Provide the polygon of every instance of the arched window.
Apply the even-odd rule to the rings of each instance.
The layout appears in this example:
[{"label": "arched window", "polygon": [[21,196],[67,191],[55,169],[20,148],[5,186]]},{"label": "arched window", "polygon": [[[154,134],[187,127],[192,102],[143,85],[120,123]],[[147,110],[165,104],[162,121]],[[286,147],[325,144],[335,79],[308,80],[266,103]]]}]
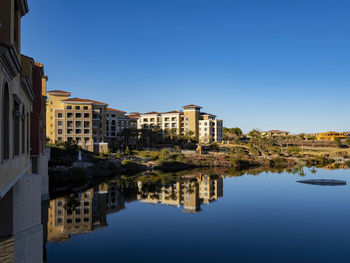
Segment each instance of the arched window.
[{"label": "arched window", "polygon": [[9,112],[10,114],[9,91],[8,84],[6,83],[4,88],[3,99],[3,110],[2,108],[3,116],[2,115],[3,123],[2,138],[3,152],[3,158],[4,160],[9,159],[9,154],[10,156],[9,149],[10,148],[9,141],[10,143],[9,134],[10,119]]},{"label": "arched window", "polygon": [[31,151],[30,146],[30,116],[28,112],[26,115],[27,124],[26,128],[27,132],[27,154],[30,154],[30,149]]},{"label": "arched window", "polygon": [[25,118],[26,117],[25,112],[25,108],[23,104],[22,108],[21,121],[21,134],[22,140],[21,144],[22,150],[22,154],[26,153],[25,152],[25,144],[26,146],[25,139],[26,135]]},{"label": "arched window", "polygon": [[13,136],[14,148],[14,156],[18,156],[20,153],[20,118],[21,116],[20,105],[16,98],[14,98],[13,101],[13,105],[14,109],[13,114],[13,130],[14,138]]}]

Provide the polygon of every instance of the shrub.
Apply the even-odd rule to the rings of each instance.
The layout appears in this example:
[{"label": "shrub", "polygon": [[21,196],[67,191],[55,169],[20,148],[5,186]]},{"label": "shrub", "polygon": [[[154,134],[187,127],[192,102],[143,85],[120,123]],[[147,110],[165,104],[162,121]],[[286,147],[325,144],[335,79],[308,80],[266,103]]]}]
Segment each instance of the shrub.
[{"label": "shrub", "polygon": [[142,165],[139,164],[133,161],[127,160],[123,160],[121,163],[122,167],[129,170],[140,170],[142,169]]},{"label": "shrub", "polygon": [[167,160],[170,159],[171,155],[170,150],[166,148],[162,148],[164,149],[161,149],[159,155],[159,159],[163,160]]},{"label": "shrub", "polygon": [[127,156],[132,155],[132,153],[127,145],[125,152],[125,153]]},{"label": "shrub", "polygon": [[116,158],[119,159],[121,158],[121,152],[119,148],[116,154]]}]

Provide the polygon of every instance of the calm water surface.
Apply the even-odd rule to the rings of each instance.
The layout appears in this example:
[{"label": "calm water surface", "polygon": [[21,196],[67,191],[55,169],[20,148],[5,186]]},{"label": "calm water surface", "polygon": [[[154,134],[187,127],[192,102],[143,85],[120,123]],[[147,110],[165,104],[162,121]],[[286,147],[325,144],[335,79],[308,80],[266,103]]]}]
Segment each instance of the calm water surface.
[{"label": "calm water surface", "polygon": [[121,181],[116,180],[100,185],[81,193],[51,200],[48,212],[48,242],[46,246],[47,262],[186,262],[350,262],[350,185],[340,186],[319,186],[296,183],[296,180],[317,178],[338,179],[350,182],[350,170],[331,170],[319,169],[313,174],[309,168],[305,168],[305,176],[288,173],[266,173],[229,177],[222,175],[211,175],[199,172],[192,172],[172,180],[135,180]]}]

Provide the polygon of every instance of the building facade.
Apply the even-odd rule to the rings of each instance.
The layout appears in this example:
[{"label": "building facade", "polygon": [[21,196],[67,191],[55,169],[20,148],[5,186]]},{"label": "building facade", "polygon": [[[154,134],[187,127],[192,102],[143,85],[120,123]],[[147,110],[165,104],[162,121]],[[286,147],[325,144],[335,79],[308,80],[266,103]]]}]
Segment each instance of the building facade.
[{"label": "building facade", "polygon": [[199,140],[199,142],[205,143],[216,142],[221,142],[223,137],[223,121],[217,119],[215,115],[201,112],[201,107],[194,104],[183,106],[183,111],[173,111],[161,113],[157,112],[151,112],[139,115],[137,125],[138,129],[159,129],[165,132],[168,131],[172,131],[179,135],[184,135],[188,134]]},{"label": "building facade", "polygon": [[77,143],[81,148],[93,152],[107,152],[108,148],[107,142],[105,142],[106,132],[107,104],[105,103],[87,99],[73,98],[69,98],[72,93],[59,90],[47,91],[49,99],[47,105],[47,113],[46,117],[47,121],[47,137],[50,143],[73,141]]},{"label": "building facade", "polygon": [[[28,5],[26,0],[2,0],[0,6],[0,104],[0,197],[0,245],[0,262],[42,262],[43,230],[41,219],[42,182],[45,175],[43,171],[48,161],[47,153],[44,148],[40,139],[32,131],[32,121],[38,125],[37,129],[44,129],[39,120],[35,118],[34,114],[41,114],[43,99],[40,95],[41,91],[41,73],[38,74],[34,59],[21,54],[21,18],[28,13]],[[36,166],[38,156],[42,157],[42,166]]]},{"label": "building facade", "polygon": [[331,132],[326,132],[317,134],[316,139],[319,140],[329,141],[333,141],[337,138],[342,139],[346,139],[348,138],[346,134],[345,133],[330,131]]}]

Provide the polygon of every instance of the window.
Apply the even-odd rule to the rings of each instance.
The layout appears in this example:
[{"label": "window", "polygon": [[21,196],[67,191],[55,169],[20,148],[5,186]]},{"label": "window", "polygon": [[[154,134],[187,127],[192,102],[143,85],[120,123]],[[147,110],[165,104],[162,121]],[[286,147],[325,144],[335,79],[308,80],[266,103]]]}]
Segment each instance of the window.
[{"label": "window", "polygon": [[114,120],[112,120],[112,125],[116,125],[116,121]]},{"label": "window", "polygon": [[83,106],[83,110],[88,110],[88,106]]},{"label": "window", "polygon": [[85,216],[84,221],[85,222],[89,222],[89,218],[86,218]]},{"label": "window", "polygon": [[62,141],[62,137],[58,137],[58,139],[57,137],[58,141]]},{"label": "window", "polygon": [[155,118],[151,118],[150,121],[151,122],[155,122]]},{"label": "window", "polygon": [[24,105],[22,108],[21,123],[22,140],[22,154],[26,153],[25,152],[25,135],[26,131],[25,126],[25,112]]},{"label": "window", "polygon": [[73,126],[73,121],[67,121],[67,126],[68,128],[72,128]]},{"label": "window", "polygon": [[76,218],[75,221],[76,223],[80,223],[81,221],[81,219],[80,218]]},{"label": "window", "polygon": [[66,107],[67,110],[71,110],[72,109],[72,105],[71,107],[70,105]]},{"label": "window", "polygon": [[14,137],[14,156],[19,155],[20,151],[20,118],[21,114],[20,109],[20,105],[16,99],[14,99],[14,119],[13,123]]},{"label": "window", "polygon": [[90,118],[90,114],[88,113],[84,113],[84,118]]},{"label": "window", "polygon": [[27,118],[27,128],[26,126],[27,130],[27,154],[31,153],[30,152],[30,122],[29,113],[26,114]]},{"label": "window", "polygon": [[89,137],[85,137],[84,139],[85,143],[89,143]]},{"label": "window", "polygon": [[84,128],[89,128],[90,126],[90,122],[88,121],[84,121]]},{"label": "window", "polygon": [[67,128],[67,134],[72,134],[73,133],[73,129],[69,128]]},{"label": "window", "polygon": [[60,135],[64,132],[63,131],[62,129],[58,129],[57,133],[58,131],[58,135],[59,133]]},{"label": "window", "polygon": [[173,118],[170,120],[175,121],[178,119],[176,117],[171,117]]},{"label": "window", "polygon": [[75,122],[76,128],[81,128],[81,121],[77,121]]},{"label": "window", "polygon": [[88,129],[84,129],[84,134],[89,134],[90,130]]},{"label": "window", "polygon": [[167,117],[163,120],[165,121],[169,121],[169,118]]},{"label": "window", "polygon": [[62,121],[58,121],[57,124],[58,127],[62,127]]},{"label": "window", "polygon": [[63,118],[63,113],[58,113],[57,116],[57,118]]},{"label": "window", "polygon": [[73,117],[73,113],[69,113],[71,112],[67,113],[67,118],[72,118]]},{"label": "window", "polygon": [[82,114],[81,116],[81,113],[76,113],[75,116],[75,118],[81,118]]},{"label": "window", "polygon": [[3,108],[3,133],[2,139],[3,151],[3,159],[9,159],[9,114],[9,92],[7,82],[5,85],[4,95]]},{"label": "window", "polygon": [[73,141],[73,138],[71,137],[67,137],[68,142],[69,141]]},{"label": "window", "polygon": [[81,134],[81,129],[76,129],[75,132],[75,134]]},{"label": "window", "polygon": [[80,106],[75,106],[75,110],[80,110]]},{"label": "window", "polygon": [[117,116],[114,114],[112,114],[111,117],[114,118]]}]

